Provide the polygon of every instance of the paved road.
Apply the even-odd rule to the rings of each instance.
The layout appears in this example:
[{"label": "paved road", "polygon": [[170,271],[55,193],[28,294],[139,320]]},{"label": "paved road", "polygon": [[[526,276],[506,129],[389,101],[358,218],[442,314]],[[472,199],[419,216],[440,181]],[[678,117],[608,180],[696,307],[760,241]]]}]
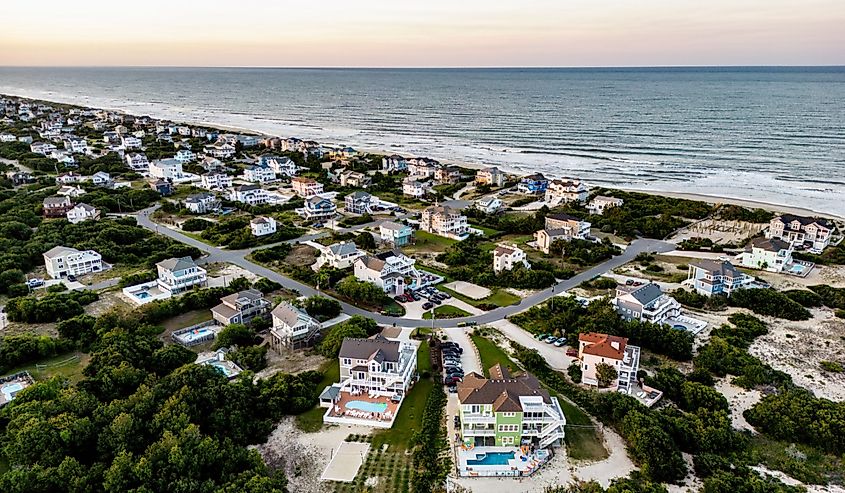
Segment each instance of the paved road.
[{"label": "paved road", "polygon": [[[633,241],[622,254],[587,270],[550,288],[535,293],[516,304],[489,311],[483,314],[451,319],[433,320],[433,326],[438,328],[447,327],[454,327],[461,322],[473,322],[484,324],[497,321],[541,303],[562,292],[573,288],[584,282],[614,269],[634,259],[639,253],[646,252],[660,253],[674,250],[674,245],[658,240],[640,239]],[[279,283],[285,288],[296,290],[303,296],[325,295],[314,288],[250,261],[245,258],[252,250],[226,250],[215,247],[185,235],[175,230],[155,224],[150,218],[150,214],[159,207],[155,206],[138,212],[138,225],[181,242],[193,246],[208,254],[207,262],[227,262],[238,266],[255,274]],[[409,327],[432,326],[432,322],[384,315],[362,309],[339,300],[344,313],[351,315],[362,315],[375,320],[381,324]],[[303,237],[287,242],[292,243],[307,239]]]}]

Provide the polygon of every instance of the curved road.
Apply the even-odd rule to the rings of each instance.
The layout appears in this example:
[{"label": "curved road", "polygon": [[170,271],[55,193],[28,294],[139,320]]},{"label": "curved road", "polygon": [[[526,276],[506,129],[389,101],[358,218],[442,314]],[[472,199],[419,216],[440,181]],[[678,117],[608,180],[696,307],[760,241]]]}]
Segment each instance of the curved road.
[{"label": "curved road", "polygon": [[[431,326],[438,328],[454,327],[461,322],[473,322],[484,324],[497,321],[541,303],[561,292],[576,287],[582,282],[593,278],[627,263],[643,252],[664,253],[675,249],[674,245],[659,240],[639,239],[632,242],[623,253],[542,291],[537,292],[523,299],[517,304],[498,308],[482,314],[459,318],[431,320],[410,319],[384,315],[366,310],[339,300],[344,313],[368,317],[383,325],[394,325],[406,327]],[[160,206],[156,206],[140,211],[137,215],[138,224],[145,228],[196,248],[208,254],[206,262],[224,262],[236,265],[255,274],[276,282],[288,289],[297,290],[301,295],[310,296],[316,295],[329,296],[314,288],[250,261],[245,257],[257,248],[238,250],[227,250],[215,247],[185,235],[173,229],[159,225],[151,220],[150,215]],[[315,235],[307,235],[284,243],[293,243],[321,237],[323,233]],[[268,248],[274,245],[266,245],[258,248]]]}]

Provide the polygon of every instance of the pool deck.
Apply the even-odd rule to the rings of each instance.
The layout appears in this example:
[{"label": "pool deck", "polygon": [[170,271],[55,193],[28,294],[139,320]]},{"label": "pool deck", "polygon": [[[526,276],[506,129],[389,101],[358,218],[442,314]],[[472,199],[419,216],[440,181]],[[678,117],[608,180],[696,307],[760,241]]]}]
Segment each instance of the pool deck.
[{"label": "pool deck", "polygon": [[[391,428],[399,409],[402,403],[392,402],[389,397],[376,397],[372,398],[365,393],[358,395],[353,395],[346,391],[342,391],[339,396],[339,400],[331,407],[328,408],[323,418],[324,422],[340,424],[350,424],[384,428]],[[387,407],[385,413],[367,413],[352,409],[347,408],[347,404],[353,401],[358,401],[377,404],[386,404]]]},{"label": "pool deck", "polygon": [[[538,469],[544,461],[537,456],[529,455],[527,460],[521,460],[524,455],[521,449],[513,446],[499,447],[475,447],[469,450],[457,449],[458,469],[461,476],[474,477],[488,477],[493,476],[512,477],[529,475]],[[514,453],[514,458],[509,460],[507,464],[476,465],[468,464],[467,460],[480,460],[488,453]],[[537,453],[546,458],[549,458],[547,450],[541,450]]]},{"label": "pool deck", "polygon": [[0,408],[12,401],[17,393],[33,384],[34,380],[28,372],[20,372],[0,379]]}]

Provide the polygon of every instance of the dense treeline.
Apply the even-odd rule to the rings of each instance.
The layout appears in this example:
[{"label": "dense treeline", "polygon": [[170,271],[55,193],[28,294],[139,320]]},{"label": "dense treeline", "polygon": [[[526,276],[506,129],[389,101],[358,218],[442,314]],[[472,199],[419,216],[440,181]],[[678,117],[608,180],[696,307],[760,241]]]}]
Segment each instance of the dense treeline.
[{"label": "dense treeline", "polygon": [[74,346],[71,341],[29,334],[0,336],[0,374],[4,374],[17,367],[28,364],[33,361],[49,358],[70,350]]},{"label": "dense treeline", "polygon": [[749,209],[736,205],[722,205],[718,211],[718,217],[723,220],[728,221],[740,221],[756,223],[768,223],[774,216],[773,212],[758,208],[753,209]]},{"label": "dense treeline", "polygon": [[[76,387],[57,380],[42,381],[21,392],[12,403],[0,410],[0,425],[4,427],[3,454],[13,468],[0,476],[0,490],[9,493],[91,491],[115,492],[132,491],[285,491],[286,481],[282,474],[269,471],[257,453],[245,446],[264,441],[275,423],[284,415],[303,412],[315,405],[316,385],[322,375],[309,371],[298,375],[278,374],[254,384],[250,372],[232,382],[213,367],[192,365],[196,354],[178,345],[163,346],[155,335],[159,330],[130,317],[112,313],[93,322],[96,330],[90,362],[83,372],[84,378]],[[78,320],[86,324],[92,320]]]},{"label": "dense treeline", "polygon": [[808,288],[818,295],[823,305],[833,309],[845,310],[845,288],[837,288],[826,285],[815,285]]},{"label": "dense treeline", "polygon": [[93,291],[82,290],[57,293],[49,293],[41,298],[33,295],[14,298],[9,300],[5,309],[7,313],[9,320],[28,323],[49,323],[74,317],[84,313],[83,306],[91,303],[99,299],[99,295]]},{"label": "dense treeline", "polygon": [[764,289],[747,289],[734,291],[727,301],[729,305],[750,309],[755,313],[765,315],[796,321],[805,320],[812,318],[812,314],[800,304],[784,294],[770,288]]},{"label": "dense treeline", "polygon": [[326,357],[332,359],[337,358],[344,338],[367,338],[379,332],[379,328],[377,324],[374,320],[355,315],[349,319],[328,329],[322,340],[317,346],[317,350]]},{"label": "dense treeline", "polygon": [[411,491],[415,493],[426,493],[439,490],[451,468],[451,460],[444,460],[441,453],[448,445],[445,436],[446,432],[443,423],[443,415],[445,410],[447,398],[442,386],[436,384],[427,397],[422,417],[422,427],[414,433],[411,441],[415,445],[412,458],[413,466],[411,473]]},{"label": "dense treeline", "polygon": [[595,301],[584,307],[572,297],[554,297],[544,304],[533,307],[527,311],[510,317],[511,321],[535,334],[549,333],[567,337],[569,345],[577,347],[578,335],[585,332],[598,332],[627,337],[631,343],[660,354],[663,354],[677,360],[688,360],[692,358],[693,337],[689,332],[674,329],[666,325],[659,325],[637,320],[627,322],[621,318],[607,300]]},{"label": "dense treeline", "polygon": [[591,241],[575,239],[568,241],[557,240],[550,245],[550,255],[556,256],[560,256],[566,261],[579,266],[589,266],[594,265],[611,258],[622,253],[620,248],[615,245],[607,237],[597,244]]},{"label": "dense treeline", "polygon": [[389,298],[381,288],[375,284],[359,280],[352,275],[343,278],[343,279],[334,286],[334,290],[340,295],[352,301],[371,307],[380,307],[389,302]]}]

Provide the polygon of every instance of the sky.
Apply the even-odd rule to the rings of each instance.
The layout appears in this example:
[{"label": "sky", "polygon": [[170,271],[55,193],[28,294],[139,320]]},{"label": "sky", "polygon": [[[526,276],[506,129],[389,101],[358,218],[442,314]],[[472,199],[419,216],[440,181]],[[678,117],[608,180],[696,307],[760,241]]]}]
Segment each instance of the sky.
[{"label": "sky", "polygon": [[0,34],[0,65],[39,66],[271,66],[417,67],[440,66],[637,66],[692,65],[845,65],[845,0],[347,0],[250,0],[228,1],[146,0],[139,2],[43,0],[36,1],[4,0],[0,14],[4,20]]}]

